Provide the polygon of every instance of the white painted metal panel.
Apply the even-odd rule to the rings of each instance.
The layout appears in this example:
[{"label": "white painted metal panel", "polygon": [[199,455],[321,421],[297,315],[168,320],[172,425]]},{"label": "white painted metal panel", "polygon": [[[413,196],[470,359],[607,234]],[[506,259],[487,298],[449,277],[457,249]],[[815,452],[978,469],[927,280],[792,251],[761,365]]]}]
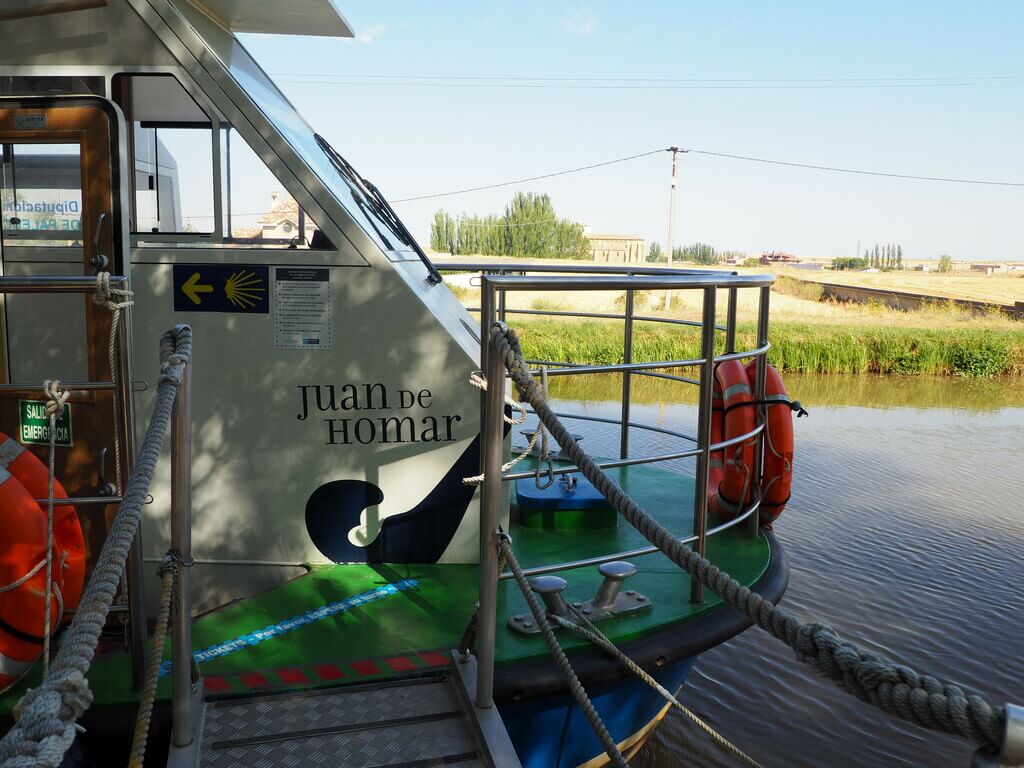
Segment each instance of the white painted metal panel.
[{"label": "white painted metal panel", "polygon": [[353,37],[353,30],[331,0],[289,0],[285,2],[278,0],[189,0],[213,17],[226,28],[236,33],[240,32],[338,37]]}]

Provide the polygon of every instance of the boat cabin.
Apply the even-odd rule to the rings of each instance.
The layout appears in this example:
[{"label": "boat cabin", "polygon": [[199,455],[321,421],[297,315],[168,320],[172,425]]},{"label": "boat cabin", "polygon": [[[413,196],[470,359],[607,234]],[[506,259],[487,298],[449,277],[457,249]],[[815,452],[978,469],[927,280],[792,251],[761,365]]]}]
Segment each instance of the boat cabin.
[{"label": "boat cabin", "polygon": [[[127,365],[133,412],[148,413],[154,390],[154,344],[164,329],[183,322],[194,328],[194,582],[198,607],[209,608],[262,590],[302,573],[301,566],[343,556],[348,561],[474,562],[479,558],[475,493],[447,470],[478,465],[479,394],[468,382],[479,352],[476,324],[454,298],[380,193],[306,123],[234,35],[239,31],[351,37],[351,28],[329,0],[236,3],[225,0],[124,0],[55,2],[15,0],[0,10],[4,43],[0,48],[0,268],[5,276],[126,274],[133,294]],[[109,311],[77,296],[8,296],[0,313],[2,382],[89,382],[106,375]],[[110,392],[76,393],[71,405],[72,427],[58,473],[74,496],[94,496],[113,475],[113,410]],[[140,537],[144,560],[159,559],[168,546],[168,478],[160,477]],[[405,526],[432,520],[402,551],[371,545],[402,514]],[[98,505],[88,510],[91,548],[101,545],[110,510]],[[42,396],[25,391],[4,393],[3,413],[14,429],[18,401]],[[146,425],[135,420],[136,440]]]}]

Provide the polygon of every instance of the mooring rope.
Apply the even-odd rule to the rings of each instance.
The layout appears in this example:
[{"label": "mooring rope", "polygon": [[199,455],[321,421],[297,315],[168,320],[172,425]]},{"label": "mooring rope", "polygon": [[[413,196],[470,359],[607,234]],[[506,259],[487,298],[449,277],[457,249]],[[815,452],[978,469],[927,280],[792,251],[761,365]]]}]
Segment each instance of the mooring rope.
[{"label": "mooring rope", "polygon": [[498,537],[499,552],[506,560],[544,638],[574,698],[587,719],[602,745],[612,764],[620,768],[629,768],[626,762],[583,687],[547,621],[547,613],[529,584],[513,552],[510,540],[507,534],[501,533]]},{"label": "mooring rope", "polygon": [[176,590],[180,569],[190,564],[183,561],[176,551],[171,550],[166,553],[157,573],[161,578],[161,592],[158,613],[151,642],[150,658],[135,726],[130,754],[129,768],[143,768],[152,712],[155,701],[160,669],[170,618],[172,600]]},{"label": "mooring rope", "polygon": [[88,708],[93,698],[86,677],[101,632],[118,587],[129,551],[136,534],[170,420],[174,402],[184,369],[191,356],[192,334],[188,326],[179,326],[161,338],[161,369],[152,416],[143,439],[134,471],[128,482],[124,497],[80,602],[79,607],[48,673],[39,687],[28,691],[15,708],[16,723],[0,742],[0,768],[58,768],[75,735],[75,723]]},{"label": "mooring rope", "polygon": [[761,768],[760,764],[715,730],[694,712],[679,702],[675,696],[609,640],[583,613],[572,606],[568,606],[573,615],[573,620],[554,615],[550,616],[558,625],[579,635],[605,651],[612,656],[624,667],[652,688],[673,707],[708,735],[711,739],[740,760],[752,768]]},{"label": "mooring rope", "polygon": [[[108,363],[110,368],[111,380],[114,386],[113,407],[114,424],[115,482],[116,495],[122,495],[121,455],[121,448],[119,436],[120,422],[120,409],[118,395],[117,341],[120,327],[122,310],[134,305],[132,290],[111,287],[111,274],[107,272],[99,272],[96,276],[96,289],[92,297],[93,304],[105,307],[111,311],[111,326],[108,342]],[[115,302],[115,297],[121,300]]]},{"label": "mooring rope", "polygon": [[995,752],[1001,747],[1006,729],[1006,709],[992,705],[979,696],[965,694],[961,688],[893,662],[877,654],[861,651],[853,643],[841,639],[834,629],[817,622],[802,622],[789,612],[746,587],[686,545],[643,510],[613,479],[606,475],[580,447],[547,404],[525,360],[516,333],[499,323],[490,330],[490,339],[520,393],[569,457],[615,509],[654,546],[725,602],[795,651],[797,658],[823,674],[841,688],[874,706],[918,725],[971,739],[984,749]]}]

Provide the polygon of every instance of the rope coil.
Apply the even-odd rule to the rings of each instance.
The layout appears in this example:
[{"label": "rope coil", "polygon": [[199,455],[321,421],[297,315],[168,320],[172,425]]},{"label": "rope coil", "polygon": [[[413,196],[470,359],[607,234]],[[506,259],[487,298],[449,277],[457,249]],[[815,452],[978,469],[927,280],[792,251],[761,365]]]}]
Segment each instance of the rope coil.
[{"label": "rope coil", "polygon": [[862,651],[827,626],[816,622],[801,622],[786,609],[771,602],[739,582],[687,546],[643,510],[620,486],[594,463],[550,409],[525,360],[515,331],[496,323],[489,335],[497,354],[501,355],[516,387],[571,460],[623,517],[659,550],[726,603],[735,608],[763,630],[790,646],[799,659],[833,681],[836,685],[864,701],[915,724],[968,738],[987,751],[998,752],[1006,730],[1006,712],[1003,706],[993,706],[979,696],[966,694],[959,686],[943,682],[872,653]]}]

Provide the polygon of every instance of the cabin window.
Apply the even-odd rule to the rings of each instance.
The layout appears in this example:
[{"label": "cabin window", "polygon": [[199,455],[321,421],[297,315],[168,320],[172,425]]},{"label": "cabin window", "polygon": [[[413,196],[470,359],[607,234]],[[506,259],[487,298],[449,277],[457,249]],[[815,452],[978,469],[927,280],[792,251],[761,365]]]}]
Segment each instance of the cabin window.
[{"label": "cabin window", "polygon": [[132,128],[131,162],[134,192],[131,217],[133,234],[186,235],[208,236],[216,232],[214,154],[214,129],[210,118],[185,90],[174,76],[168,74],[142,75],[119,74],[113,78],[113,96],[123,110]]},{"label": "cabin window", "polygon": [[18,245],[67,246],[82,244],[82,197],[81,151],[78,143],[7,143],[0,145],[0,209],[2,213],[2,237],[5,242]]},{"label": "cabin window", "polygon": [[120,74],[113,77],[112,93],[132,125],[132,160],[134,191],[132,202],[132,231],[138,246],[203,246],[293,249],[334,249],[330,242],[284,188],[265,163],[229,123],[200,107],[171,74]]},{"label": "cabin window", "polygon": [[224,220],[225,243],[255,247],[325,250],[334,248],[310,217],[286,191],[281,183],[252,149],[231,127],[225,127],[222,138],[222,155],[225,159]]}]

